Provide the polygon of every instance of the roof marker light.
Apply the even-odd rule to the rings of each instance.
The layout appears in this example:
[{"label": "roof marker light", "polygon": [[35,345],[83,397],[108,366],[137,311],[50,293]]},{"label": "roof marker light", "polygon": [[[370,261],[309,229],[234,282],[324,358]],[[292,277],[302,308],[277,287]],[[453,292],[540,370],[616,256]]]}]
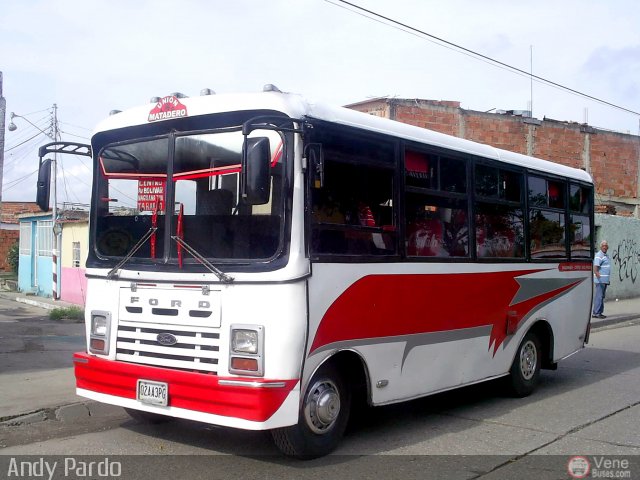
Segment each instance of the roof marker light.
[{"label": "roof marker light", "polygon": [[180,92],[174,92],[170,94],[170,95],[176,98],[182,99],[183,98],[188,98],[188,96]]},{"label": "roof marker light", "polygon": [[265,84],[263,88],[263,92],[275,92],[282,93],[282,91],[272,84]]},{"label": "roof marker light", "polygon": [[203,96],[214,95],[216,94],[215,91],[209,88],[205,88],[200,91],[200,95]]},{"label": "roof marker light", "polygon": [[122,112],[121,110],[114,109],[109,112],[109,116],[115,115]]},{"label": "roof marker light", "polygon": [[151,97],[150,102],[151,103],[159,103],[161,99],[161,97],[157,96],[153,96],[155,97]]}]

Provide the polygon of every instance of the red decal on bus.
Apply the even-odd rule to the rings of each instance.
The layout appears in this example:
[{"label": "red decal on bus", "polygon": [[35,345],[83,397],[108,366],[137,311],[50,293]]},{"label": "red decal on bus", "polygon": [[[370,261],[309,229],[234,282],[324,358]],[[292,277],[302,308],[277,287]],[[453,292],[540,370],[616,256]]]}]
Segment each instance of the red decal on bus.
[{"label": "red decal on bus", "polygon": [[523,287],[515,278],[538,272],[536,270],[482,273],[417,275],[371,275],[358,280],[337,298],[325,313],[312,344],[311,353],[321,347],[335,342],[456,330],[488,325],[492,326],[489,347],[495,353],[506,337],[508,319],[519,318],[518,323],[537,306],[580,283],[584,278],[572,280],[559,287],[551,282],[548,290],[542,293],[538,291],[531,297],[518,293]]}]

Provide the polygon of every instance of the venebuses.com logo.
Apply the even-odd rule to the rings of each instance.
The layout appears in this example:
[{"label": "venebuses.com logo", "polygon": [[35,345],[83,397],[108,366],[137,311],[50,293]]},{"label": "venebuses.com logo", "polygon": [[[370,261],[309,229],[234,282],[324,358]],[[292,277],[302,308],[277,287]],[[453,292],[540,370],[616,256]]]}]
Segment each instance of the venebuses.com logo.
[{"label": "venebuses.com logo", "polygon": [[589,461],[585,457],[581,456],[575,456],[570,459],[568,463],[568,471],[569,475],[574,478],[581,479],[586,478],[590,472],[591,468]]},{"label": "venebuses.com logo", "polygon": [[606,478],[627,479],[631,478],[631,468],[629,459],[609,458],[602,456],[593,456],[590,461],[586,456],[575,456],[570,458],[567,466],[567,470],[570,476],[577,479],[592,478]]}]

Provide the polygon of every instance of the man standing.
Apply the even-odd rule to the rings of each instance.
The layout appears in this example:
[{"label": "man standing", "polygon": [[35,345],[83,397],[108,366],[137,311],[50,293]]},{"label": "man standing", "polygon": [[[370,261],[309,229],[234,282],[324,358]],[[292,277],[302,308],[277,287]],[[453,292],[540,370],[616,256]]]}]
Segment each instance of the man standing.
[{"label": "man standing", "polygon": [[600,250],[596,253],[593,264],[594,280],[595,293],[592,314],[592,318],[607,318],[603,313],[604,309],[604,301],[607,287],[610,282],[610,261],[607,255],[608,247],[608,242],[604,239],[600,244]]}]

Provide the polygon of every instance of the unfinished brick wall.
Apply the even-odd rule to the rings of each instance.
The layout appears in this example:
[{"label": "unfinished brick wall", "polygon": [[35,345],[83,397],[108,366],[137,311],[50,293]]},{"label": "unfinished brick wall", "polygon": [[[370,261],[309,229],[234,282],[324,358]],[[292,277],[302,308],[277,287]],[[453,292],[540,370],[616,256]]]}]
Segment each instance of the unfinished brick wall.
[{"label": "unfinished brick wall", "polygon": [[459,102],[453,102],[412,99],[377,99],[348,107],[367,113],[371,113],[409,124],[490,145],[503,149],[544,159],[576,168],[583,168],[593,176],[596,188],[596,203],[609,205],[622,215],[640,214],[638,206],[638,181],[640,157],[640,136],[595,129],[587,125],[548,119],[540,120],[518,116],[474,111],[461,109]]},{"label": "unfinished brick wall", "polygon": [[548,160],[575,168],[585,168],[584,162],[585,134],[581,132],[579,126],[569,126],[561,122],[545,121],[541,126],[535,127],[534,136],[535,134],[534,147],[532,156]]},{"label": "unfinished brick wall", "polygon": [[7,258],[9,250],[14,243],[18,242],[19,236],[19,231],[17,227],[19,223],[18,215],[24,213],[31,213],[40,211],[35,202],[0,202],[0,220],[3,225],[11,228],[0,228],[0,272],[11,272],[12,268],[7,262]]},{"label": "unfinished brick wall", "polygon": [[0,219],[3,224],[18,224],[19,222],[17,215],[25,213],[35,213],[40,212],[39,207],[33,202],[20,202],[4,201],[0,203]]},{"label": "unfinished brick wall", "polygon": [[592,136],[590,141],[591,171],[596,187],[597,194],[609,196],[638,198],[638,160],[640,156],[640,138],[629,135],[610,132],[605,134],[599,132]]},{"label": "unfinished brick wall", "polygon": [[498,115],[481,114],[466,114],[464,118],[466,119],[465,136],[466,139],[522,154],[527,154],[527,144],[526,137],[529,130],[528,125],[523,124],[519,119],[512,117],[502,119]]},{"label": "unfinished brick wall", "polygon": [[0,272],[11,272],[13,268],[9,264],[7,260],[9,250],[13,244],[17,243],[19,238],[19,230],[0,230]]}]

